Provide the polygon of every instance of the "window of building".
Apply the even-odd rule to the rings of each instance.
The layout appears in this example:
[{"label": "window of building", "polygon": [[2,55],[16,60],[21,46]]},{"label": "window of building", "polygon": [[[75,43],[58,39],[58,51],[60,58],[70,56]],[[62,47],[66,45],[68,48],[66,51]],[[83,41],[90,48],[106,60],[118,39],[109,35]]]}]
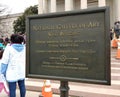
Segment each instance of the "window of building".
[{"label": "window of building", "polygon": [[87,0],[87,2],[88,8],[97,7],[98,7],[98,0]]},{"label": "window of building", "polygon": [[74,6],[74,10],[79,10],[80,8],[81,3],[80,0],[74,0],[73,3],[74,1],[73,8]]},{"label": "window of building", "polygon": [[65,0],[56,0],[57,6],[56,10],[57,12],[61,12],[65,10]]}]

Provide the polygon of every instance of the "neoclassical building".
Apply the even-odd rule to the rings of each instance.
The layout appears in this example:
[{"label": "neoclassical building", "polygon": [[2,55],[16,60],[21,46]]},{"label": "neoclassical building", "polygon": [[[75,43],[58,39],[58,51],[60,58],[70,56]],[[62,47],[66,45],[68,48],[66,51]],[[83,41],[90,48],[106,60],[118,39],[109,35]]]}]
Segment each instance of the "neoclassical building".
[{"label": "neoclassical building", "polygon": [[9,37],[12,33],[13,35],[13,23],[18,17],[22,15],[22,13],[18,13],[16,14],[12,14],[1,16],[0,17],[0,38],[3,37]]},{"label": "neoclassical building", "polygon": [[[50,13],[59,12],[68,11],[79,10],[91,8],[101,7],[105,6],[109,6],[110,8],[110,23],[111,29],[114,25],[114,22],[119,20],[120,22],[120,9],[119,4],[120,6],[120,0],[38,0],[38,14]],[[13,31],[13,25],[12,25],[14,20],[16,20],[22,13],[18,14],[11,14],[3,16],[0,16],[0,37],[3,36],[9,36]]]},{"label": "neoclassical building", "polygon": [[39,14],[48,13],[58,12],[69,11],[84,9],[99,7],[108,6],[110,7],[110,26],[113,27],[115,21],[116,21],[120,20],[120,0],[38,0],[38,12]]}]

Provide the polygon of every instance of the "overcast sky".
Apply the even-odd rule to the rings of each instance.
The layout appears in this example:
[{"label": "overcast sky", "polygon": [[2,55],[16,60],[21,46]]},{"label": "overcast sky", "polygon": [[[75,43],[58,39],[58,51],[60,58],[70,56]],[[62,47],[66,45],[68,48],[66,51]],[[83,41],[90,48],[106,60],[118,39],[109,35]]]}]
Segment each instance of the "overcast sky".
[{"label": "overcast sky", "polygon": [[9,8],[8,9],[9,14],[19,13],[24,12],[24,11],[27,7],[32,6],[38,4],[38,0],[0,0],[0,5],[3,4],[1,5],[5,5]]}]

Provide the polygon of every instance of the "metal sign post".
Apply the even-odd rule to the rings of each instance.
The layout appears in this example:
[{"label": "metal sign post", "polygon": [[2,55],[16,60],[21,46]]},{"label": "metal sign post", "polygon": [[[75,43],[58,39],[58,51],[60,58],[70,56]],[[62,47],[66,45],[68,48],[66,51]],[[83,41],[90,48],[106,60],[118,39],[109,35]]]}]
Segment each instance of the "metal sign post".
[{"label": "metal sign post", "polygon": [[60,81],[60,97],[68,97],[68,92],[69,94],[68,90],[69,91],[68,81]]}]

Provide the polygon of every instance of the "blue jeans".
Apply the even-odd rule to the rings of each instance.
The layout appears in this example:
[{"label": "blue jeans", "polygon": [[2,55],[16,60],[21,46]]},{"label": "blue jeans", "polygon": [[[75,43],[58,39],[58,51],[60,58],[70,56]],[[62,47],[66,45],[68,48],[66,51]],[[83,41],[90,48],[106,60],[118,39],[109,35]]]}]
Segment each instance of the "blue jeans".
[{"label": "blue jeans", "polygon": [[26,91],[25,85],[25,81],[23,80],[19,80],[18,82],[8,82],[9,87],[10,95],[9,97],[16,97],[16,83],[18,83],[18,84],[20,91],[20,97],[25,97]]}]

